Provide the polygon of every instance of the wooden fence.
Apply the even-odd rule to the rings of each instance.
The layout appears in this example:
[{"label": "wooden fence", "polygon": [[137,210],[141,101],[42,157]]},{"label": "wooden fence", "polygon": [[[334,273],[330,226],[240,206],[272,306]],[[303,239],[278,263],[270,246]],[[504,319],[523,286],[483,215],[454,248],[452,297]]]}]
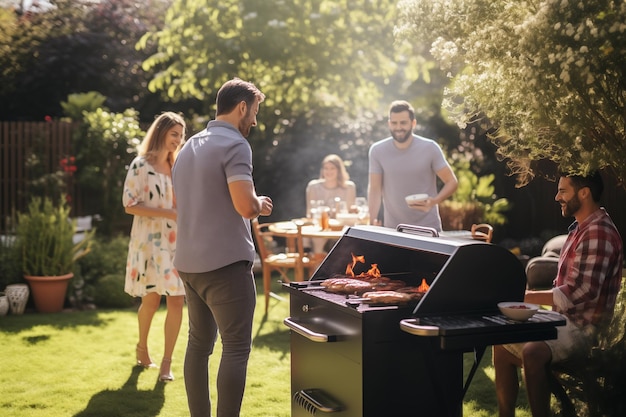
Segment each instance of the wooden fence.
[{"label": "wooden fence", "polygon": [[[78,124],[58,121],[42,122],[18,122],[0,122],[0,233],[7,233],[12,231],[15,212],[24,210],[37,186],[34,181],[46,175],[55,175],[64,181],[65,192],[71,197],[70,201],[73,215],[79,216],[80,199],[78,189],[72,180],[71,169],[67,169],[68,160],[71,156],[72,133]],[[38,186],[45,187],[45,183]]]}]

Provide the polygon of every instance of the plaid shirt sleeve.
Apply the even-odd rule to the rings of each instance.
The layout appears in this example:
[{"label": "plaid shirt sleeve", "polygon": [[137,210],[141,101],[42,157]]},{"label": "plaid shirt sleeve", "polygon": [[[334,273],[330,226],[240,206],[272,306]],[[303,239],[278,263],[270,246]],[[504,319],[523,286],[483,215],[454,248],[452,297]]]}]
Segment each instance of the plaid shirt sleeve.
[{"label": "plaid shirt sleeve", "polygon": [[590,216],[581,224],[574,224],[571,228],[560,258],[556,286],[555,300],[557,300],[557,311],[567,315],[574,323],[581,327],[589,324],[600,325],[611,318],[621,283],[623,258],[621,237],[610,218],[602,208]]}]

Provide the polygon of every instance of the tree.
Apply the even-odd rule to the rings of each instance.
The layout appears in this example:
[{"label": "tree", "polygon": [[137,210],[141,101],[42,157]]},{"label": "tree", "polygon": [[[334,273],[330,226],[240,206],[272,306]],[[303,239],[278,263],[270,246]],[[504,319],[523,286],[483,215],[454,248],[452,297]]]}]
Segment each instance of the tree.
[{"label": "tree", "polygon": [[58,118],[62,113],[60,103],[68,94],[98,91],[108,98],[107,106],[116,112],[133,107],[147,114],[146,119],[150,119],[157,110],[155,104],[160,98],[156,95],[151,95],[147,90],[147,76],[140,65],[149,52],[135,50],[136,41],[148,30],[153,30],[160,25],[168,0],[149,0],[142,2],[127,0],[115,0],[96,2],[85,0],[54,0],[51,7],[30,10],[2,8],[0,14],[0,70],[3,80],[0,90],[0,112],[4,120],[24,119],[29,120],[41,120],[47,115]]},{"label": "tree", "polygon": [[259,125],[250,136],[254,150],[255,182],[260,193],[269,193],[276,202],[274,216],[288,218],[304,214],[304,191],[307,181],[318,175],[320,161],[328,153],[338,153],[353,166],[348,169],[359,174],[360,194],[364,195],[367,182],[367,150],[372,141],[382,138],[387,132],[371,134],[375,126],[379,125],[388,105],[388,94],[405,96],[406,89],[415,79],[428,75],[428,66],[394,41],[393,28],[396,14],[395,0],[219,0],[174,0],[165,18],[163,29],[145,35],[138,44],[140,48],[152,47],[157,49],[144,63],[144,70],[155,74],[149,85],[152,91],[165,93],[174,100],[196,98],[205,102],[205,115],[214,114],[215,95],[222,84],[235,76],[255,83],[267,96],[258,116]]},{"label": "tree", "polygon": [[537,174],[541,174],[540,162],[547,159],[557,163],[563,169],[583,174],[593,169],[607,169],[623,182],[626,178],[626,91],[625,87],[626,55],[626,3],[620,0],[600,0],[592,2],[560,0],[522,1],[514,0],[401,0],[398,32],[401,37],[419,38],[432,44],[431,52],[442,68],[450,74],[451,84],[443,103],[460,125],[481,122],[486,129],[492,128],[491,137],[514,174],[518,174],[518,185],[524,185]]},{"label": "tree", "polygon": [[265,113],[259,116],[260,131],[268,130],[268,136],[280,133],[302,114],[315,121],[330,120],[334,123],[342,115],[355,116],[360,110],[378,108],[382,85],[389,82],[398,70],[395,57],[392,21],[395,16],[395,1],[343,0],[242,0],[175,0],[167,13],[163,29],[146,35],[139,44],[142,49],[155,42],[157,51],[144,62],[144,69],[154,71],[155,75],[149,86],[152,91],[164,91],[174,99],[193,97],[204,100],[212,105],[217,89],[227,80],[235,76],[252,81],[266,94]]}]

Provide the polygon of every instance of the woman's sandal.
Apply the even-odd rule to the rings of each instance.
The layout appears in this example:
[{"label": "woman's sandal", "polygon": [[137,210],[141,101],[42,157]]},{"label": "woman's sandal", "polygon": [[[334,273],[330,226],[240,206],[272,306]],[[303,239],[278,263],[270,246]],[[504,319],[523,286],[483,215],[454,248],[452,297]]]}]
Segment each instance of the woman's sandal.
[{"label": "woman's sandal", "polygon": [[146,348],[140,347],[138,344],[136,347],[136,357],[137,365],[146,368],[156,368],[156,364],[152,362],[152,361],[148,353]]},{"label": "woman's sandal", "polygon": [[171,371],[171,359],[167,359],[163,358],[161,364],[158,381],[163,382],[169,382],[174,380],[174,377]]}]

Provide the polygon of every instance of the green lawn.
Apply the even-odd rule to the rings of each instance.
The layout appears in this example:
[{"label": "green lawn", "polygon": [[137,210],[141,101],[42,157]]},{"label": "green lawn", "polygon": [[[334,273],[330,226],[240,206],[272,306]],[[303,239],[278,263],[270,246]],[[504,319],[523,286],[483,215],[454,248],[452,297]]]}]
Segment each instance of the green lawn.
[{"label": "green lawn", "polygon": [[[187,329],[185,319],[172,364],[176,380],[169,384],[157,383],[158,370],[144,370],[134,366],[137,328],[135,310],[100,310],[94,311],[48,314],[29,313],[19,316],[0,317],[0,415],[15,417],[55,417],[64,416],[87,417],[148,417],[157,416],[166,417],[188,416],[182,371]],[[288,302],[271,299],[269,317],[263,318],[263,294],[259,295],[254,331],[254,344],[249,367],[248,382],[241,417],[290,417],[290,372],[289,331],[281,322],[288,314]],[[485,356],[470,388],[464,406],[464,416],[495,416],[496,410],[490,352]],[[151,354],[156,362],[162,355],[162,326],[166,311],[162,308],[157,314],[150,337]],[[523,409],[525,405],[522,391],[517,416],[526,417],[531,415]],[[214,360],[210,365],[213,388],[218,361]],[[273,290],[287,297],[277,283]],[[466,369],[471,365],[472,357],[468,354],[466,358]],[[214,357],[219,358],[221,346],[218,344]]]}]

